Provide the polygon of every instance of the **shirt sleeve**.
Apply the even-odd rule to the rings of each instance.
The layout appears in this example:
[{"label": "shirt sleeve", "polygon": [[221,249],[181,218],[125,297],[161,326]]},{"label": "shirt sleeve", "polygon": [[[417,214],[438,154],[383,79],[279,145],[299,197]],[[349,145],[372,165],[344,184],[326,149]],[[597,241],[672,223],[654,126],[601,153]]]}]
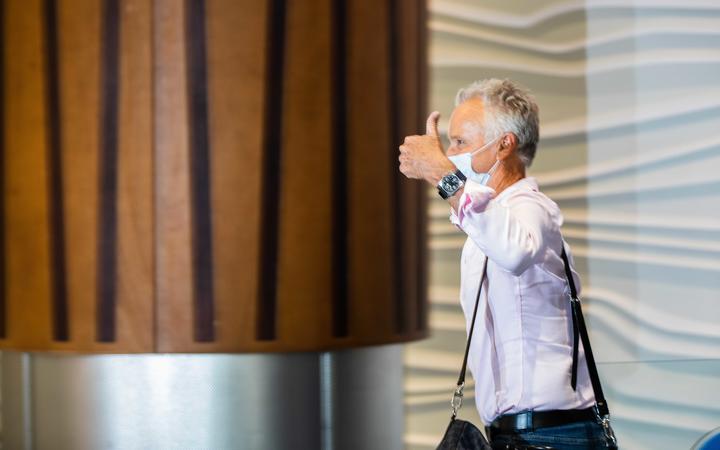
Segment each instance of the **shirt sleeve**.
[{"label": "shirt sleeve", "polygon": [[495,196],[495,191],[491,188],[471,180],[466,180],[464,189],[458,203],[458,213],[451,207],[450,220],[459,230],[464,231],[461,223],[464,218],[469,212],[476,213],[483,212],[492,198]]},{"label": "shirt sleeve", "polygon": [[501,268],[517,276],[533,264],[539,262],[546,244],[546,237],[554,226],[551,214],[533,192],[522,192],[502,202],[489,202],[495,195],[495,190],[469,180],[459,201],[457,211],[452,211],[450,218],[455,225],[469,236],[482,251]]}]

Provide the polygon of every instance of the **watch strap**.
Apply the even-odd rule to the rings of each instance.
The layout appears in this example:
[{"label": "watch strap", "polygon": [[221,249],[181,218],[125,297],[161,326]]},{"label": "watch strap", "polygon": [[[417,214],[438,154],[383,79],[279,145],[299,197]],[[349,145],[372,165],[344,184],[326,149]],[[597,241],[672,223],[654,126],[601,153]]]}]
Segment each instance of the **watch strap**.
[{"label": "watch strap", "polygon": [[467,179],[465,175],[458,169],[451,173],[453,173],[464,182],[466,182]]}]

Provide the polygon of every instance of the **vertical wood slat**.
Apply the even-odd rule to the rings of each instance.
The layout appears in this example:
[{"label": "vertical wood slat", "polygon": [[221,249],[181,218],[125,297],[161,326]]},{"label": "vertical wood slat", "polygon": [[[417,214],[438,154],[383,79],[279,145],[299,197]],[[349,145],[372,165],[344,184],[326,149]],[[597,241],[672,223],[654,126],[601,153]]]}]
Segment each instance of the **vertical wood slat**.
[{"label": "vertical wood slat", "polygon": [[173,0],[155,0],[153,18],[154,68],[154,107],[153,112],[155,132],[154,149],[155,199],[154,203],[156,272],[156,350],[162,352],[176,351],[193,348],[193,291],[191,218],[190,169],[188,131],[188,113],[186,69],[184,42],[184,3]]},{"label": "vertical wood slat", "polygon": [[[416,282],[416,332],[426,334],[429,328],[428,295],[428,212],[428,204],[423,184],[417,184],[415,188],[417,209],[415,213],[417,230],[415,247],[418,251],[415,269],[417,275]],[[423,2],[415,2],[414,4],[417,9],[415,24],[416,29],[414,47],[417,53],[415,68],[415,95],[417,99],[415,110],[417,115],[416,126],[421,129],[426,120],[425,115],[428,111],[429,72],[428,63],[428,11],[427,4]]]},{"label": "vertical wood slat", "polygon": [[187,80],[188,109],[190,152],[192,215],[192,251],[194,337],[195,341],[210,342],[215,339],[213,277],[213,247],[211,217],[212,213],[210,186],[210,144],[208,111],[205,0],[185,0],[185,41]]},{"label": "vertical wood slat", "polygon": [[50,240],[52,317],[53,325],[52,335],[55,340],[67,341],[69,337],[66,255],[66,246],[63,191],[64,192],[62,155],[63,151],[61,130],[60,101],[58,14],[55,1],[44,0],[44,54],[46,62],[45,77],[45,84],[47,116],[49,195]]},{"label": "vertical wood slat", "polygon": [[262,227],[261,232],[262,251],[259,263],[260,271],[260,287],[258,292],[257,325],[257,340],[271,340],[276,338],[277,334],[276,322],[278,295],[277,291],[279,246],[280,199],[283,180],[281,176],[282,142],[281,130],[283,129],[283,87],[282,82],[284,73],[286,16],[287,0],[269,0],[267,5],[266,62],[265,109],[263,129],[263,163],[261,170],[263,177]]},{"label": "vertical wood slat", "polygon": [[117,197],[118,145],[119,47],[120,21],[119,0],[104,0],[102,13],[101,89],[100,122],[101,127],[99,155],[100,159],[99,180],[99,221],[97,271],[97,339],[102,342],[113,342],[116,337],[116,326],[117,234]]},{"label": "vertical wood slat", "polygon": [[[347,200],[349,207],[348,235],[350,240],[348,259],[350,266],[350,335],[366,339],[373,335],[394,333],[395,278],[392,270],[397,263],[392,241],[393,213],[390,201],[394,179],[391,175],[387,153],[394,150],[389,148],[388,68],[379,69],[389,58],[387,45],[388,23],[388,8],[378,8],[376,3],[358,0],[348,1],[348,53],[352,55],[348,70],[348,139],[347,154],[349,191]],[[368,30],[373,30],[373,39],[368,39]]]},{"label": "vertical wood slat", "polygon": [[[403,331],[416,330],[423,317],[422,303],[416,300],[424,295],[425,288],[422,275],[423,249],[426,243],[422,236],[424,224],[423,219],[424,211],[425,185],[414,182],[403,177],[399,180],[398,191],[398,198],[402,199],[400,212],[402,223],[399,228],[402,232],[399,237],[402,242],[401,272],[406,274],[404,291],[406,296],[402,312],[406,319]],[[398,9],[397,20],[393,28],[398,30],[396,44],[400,50],[396,61],[399,79],[407,79],[422,73],[425,69],[424,48],[416,44],[419,35],[426,26],[420,19],[424,8],[413,0],[403,0],[396,3]],[[423,91],[419,89],[417,83],[402,83],[398,88],[395,103],[402,114],[399,121],[400,135],[396,144],[406,135],[425,134],[425,107],[422,100]],[[395,167],[399,166],[396,152]]]},{"label": "vertical wood slat", "polygon": [[394,222],[393,232],[391,236],[394,256],[393,276],[395,280],[395,288],[393,293],[394,303],[395,332],[400,334],[406,331],[408,322],[412,322],[412,309],[407,307],[408,303],[406,297],[414,294],[407,289],[414,286],[408,280],[409,271],[404,269],[412,262],[413,252],[407,253],[414,247],[407,245],[408,237],[412,237],[412,228],[405,225],[407,220],[413,217],[405,213],[409,202],[405,201],[407,197],[402,190],[409,184],[397,175],[398,169],[397,152],[392,151],[399,146],[404,136],[413,133],[407,129],[403,120],[405,115],[401,115],[403,98],[400,94],[400,80],[402,76],[403,63],[407,60],[407,52],[400,48],[400,40],[403,34],[398,30],[403,30],[399,21],[406,12],[401,2],[391,1],[388,4],[388,19],[386,27],[390,30],[387,34],[389,38],[387,43],[388,49],[389,106],[390,116],[389,120],[390,126],[388,145],[389,149],[391,178],[390,207]]},{"label": "vertical wood slat", "polygon": [[[279,340],[301,347],[310,347],[326,341],[331,335],[331,279],[342,274],[332,272],[332,246],[338,244],[332,237],[332,214],[338,214],[332,201],[338,174],[332,174],[332,155],[342,152],[342,148],[333,148],[330,141],[331,97],[331,42],[330,1],[288,2],[286,14],[286,33],[285,74],[283,85],[283,127],[274,131],[282,136],[282,162],[280,172],[273,178],[281,180],[281,217],[279,231],[279,257],[277,319]],[[346,265],[340,264],[339,269],[343,270]]]},{"label": "vertical wood slat", "polygon": [[43,21],[44,13],[42,0],[4,2],[6,35],[5,110],[5,169],[6,253],[7,257],[6,280],[8,332],[7,347],[42,348],[49,344],[52,337],[50,272],[51,268],[49,225],[49,193],[47,157],[47,123]]},{"label": "vertical wood slat", "polygon": [[348,258],[349,246],[347,229],[348,225],[348,191],[349,187],[348,174],[348,91],[348,37],[347,39],[349,20],[346,2],[331,2],[332,43],[330,58],[332,79],[330,85],[332,90],[331,111],[332,179],[332,194],[331,205],[333,221],[331,234],[332,250],[332,273],[331,284],[332,306],[332,337],[347,337],[349,332],[349,267]]},{"label": "vertical wood slat", "polygon": [[[144,0],[122,0],[120,44],[119,139],[118,175],[117,274],[117,295],[116,312],[117,328],[115,348],[135,352],[152,352],[154,348],[154,330],[155,282],[153,242],[153,181],[152,48],[152,4]],[[108,344],[96,344],[104,348]]]},{"label": "vertical wood slat", "polygon": [[264,120],[266,33],[266,3],[253,0],[207,0],[208,37],[208,82],[210,102],[210,131],[213,141],[211,157],[213,220],[213,241],[217,347],[231,351],[238,342],[255,342],[256,318],[258,305],[259,271],[258,263],[262,249],[259,236],[262,227],[260,217],[267,195],[262,185],[263,177],[259,170],[249,169],[262,167],[262,125]]},{"label": "vertical wood slat", "polygon": [[5,159],[6,155],[5,148],[5,75],[6,65],[5,60],[6,54],[5,47],[6,43],[5,28],[5,2],[0,2],[0,339],[7,339],[7,331],[6,263],[5,228],[6,217],[5,200],[6,191],[5,184],[6,175],[5,168]]},{"label": "vertical wood slat", "polygon": [[99,175],[98,170],[98,153],[100,138],[99,103],[100,54],[102,3],[92,0],[85,0],[71,7],[65,2],[57,2],[57,37],[59,61],[57,78],[59,90],[59,115],[62,155],[62,189],[57,191],[54,195],[62,195],[67,252],[65,252],[69,317],[70,339],[66,342],[56,342],[52,348],[61,348],[93,345],[96,339],[97,286],[96,282],[99,232],[97,208]]}]

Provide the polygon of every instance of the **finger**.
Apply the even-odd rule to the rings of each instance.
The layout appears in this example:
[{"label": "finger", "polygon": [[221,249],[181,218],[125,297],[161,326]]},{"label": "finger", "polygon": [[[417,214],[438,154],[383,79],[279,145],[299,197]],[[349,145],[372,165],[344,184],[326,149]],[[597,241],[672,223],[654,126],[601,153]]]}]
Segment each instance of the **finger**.
[{"label": "finger", "polygon": [[438,127],[438,121],[441,114],[437,111],[433,111],[428,117],[426,125],[426,135],[437,137],[439,136]]},{"label": "finger", "polygon": [[406,164],[402,163],[399,166],[399,171],[405,176],[409,178],[408,171],[408,167]]}]

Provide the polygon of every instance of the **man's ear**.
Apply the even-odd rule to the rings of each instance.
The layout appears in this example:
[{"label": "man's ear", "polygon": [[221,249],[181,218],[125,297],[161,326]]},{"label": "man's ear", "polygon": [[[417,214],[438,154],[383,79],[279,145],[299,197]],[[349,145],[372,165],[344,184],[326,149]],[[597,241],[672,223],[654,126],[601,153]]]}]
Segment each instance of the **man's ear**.
[{"label": "man's ear", "polygon": [[518,141],[517,137],[514,133],[510,132],[509,132],[504,135],[502,139],[503,147],[508,148],[516,148],[517,146]]},{"label": "man's ear", "polygon": [[505,159],[513,153],[517,147],[518,142],[517,137],[513,132],[509,132],[504,134],[500,140],[500,148],[498,152],[500,159]]}]

